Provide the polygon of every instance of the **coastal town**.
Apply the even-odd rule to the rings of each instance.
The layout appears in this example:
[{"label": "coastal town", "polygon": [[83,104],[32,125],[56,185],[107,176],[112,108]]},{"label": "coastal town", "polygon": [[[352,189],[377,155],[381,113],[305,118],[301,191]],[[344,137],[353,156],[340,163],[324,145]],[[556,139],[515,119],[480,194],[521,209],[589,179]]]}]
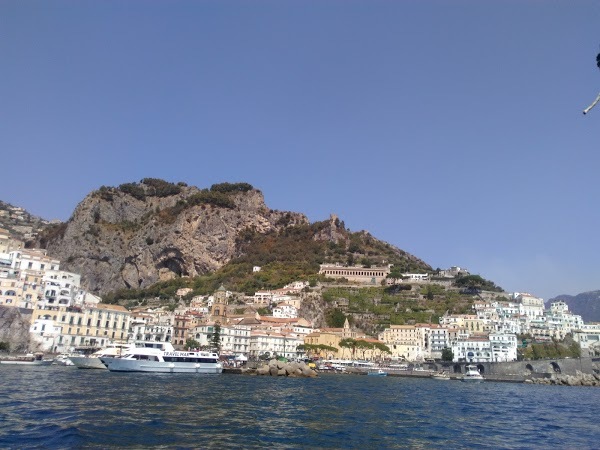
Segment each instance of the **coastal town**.
[{"label": "coastal town", "polygon": [[[215,333],[219,334],[220,357],[234,361],[242,361],[273,358],[339,360],[392,361],[416,364],[442,359],[472,363],[509,362],[518,360],[518,349],[527,346],[528,342],[517,337],[527,335],[530,342],[560,341],[569,335],[580,347],[582,356],[595,355],[600,349],[600,324],[586,324],[580,316],[571,313],[564,302],[558,301],[547,306],[542,299],[526,293],[511,293],[507,299],[498,300],[496,293],[479,293],[469,314],[443,314],[437,323],[419,323],[388,326],[376,335],[368,335],[351,325],[346,317],[343,328],[319,327],[299,314],[302,302],[320,295],[318,286],[309,286],[308,281],[300,280],[277,289],[256,291],[253,296],[243,296],[221,286],[211,295],[193,297],[189,302],[182,300],[192,289],[181,289],[176,293],[178,300],[171,308],[143,306],[128,309],[123,306],[103,303],[101,298],[81,288],[81,275],[61,270],[61,262],[42,250],[28,249],[5,230],[0,230],[0,305],[30,312],[30,350],[54,354],[66,354],[89,348],[102,348],[110,345],[143,342],[168,342],[177,350],[193,347],[208,349],[213,346]],[[321,265],[321,273],[333,280],[342,279],[356,287],[402,282],[423,285],[431,282],[428,274],[403,274],[403,280],[389,279],[390,267],[353,267],[338,265]],[[448,278],[465,269],[453,267],[445,271]],[[337,307],[344,308],[344,299],[339,299]]]}]

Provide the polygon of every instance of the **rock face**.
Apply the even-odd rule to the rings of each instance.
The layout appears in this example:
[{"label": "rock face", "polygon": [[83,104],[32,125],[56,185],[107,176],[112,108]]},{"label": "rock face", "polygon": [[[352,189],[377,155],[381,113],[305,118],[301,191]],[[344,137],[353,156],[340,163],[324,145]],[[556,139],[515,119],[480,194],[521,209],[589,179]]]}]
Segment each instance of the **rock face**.
[{"label": "rock face", "polygon": [[100,295],[121,288],[145,288],[157,282],[181,276],[197,276],[217,270],[237,254],[237,241],[244,230],[254,230],[262,233],[309,222],[303,214],[270,210],[266,207],[262,193],[252,187],[224,192],[196,188],[182,184],[174,185],[167,183],[172,189],[156,194],[156,188],[143,182],[116,188],[103,188],[90,194],[78,205],[69,221],[43,243],[49,253],[61,261],[61,268],[81,274],[83,287]]},{"label": "rock face", "polygon": [[31,320],[31,315],[24,312],[20,308],[0,306],[0,342],[8,343],[9,347],[11,353],[22,353],[36,350],[36,348],[30,348],[30,341],[29,328]]}]

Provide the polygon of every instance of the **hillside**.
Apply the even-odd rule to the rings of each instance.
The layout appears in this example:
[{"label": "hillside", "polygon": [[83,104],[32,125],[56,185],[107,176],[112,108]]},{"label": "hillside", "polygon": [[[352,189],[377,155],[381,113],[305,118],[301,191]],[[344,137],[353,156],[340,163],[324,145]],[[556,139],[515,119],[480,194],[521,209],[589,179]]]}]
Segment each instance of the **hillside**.
[{"label": "hillside", "polygon": [[31,214],[22,208],[7,203],[0,200],[0,228],[7,230],[14,238],[23,241],[27,241],[35,238],[38,234],[49,226],[50,222],[41,218]]},{"label": "hillside", "polygon": [[570,295],[560,295],[547,301],[549,304],[554,301],[562,300],[569,306],[569,310],[575,314],[582,316],[584,322],[600,322],[600,290],[595,291],[591,291],[578,294],[574,296]]},{"label": "hillside", "polygon": [[[115,187],[103,187],[89,194],[76,208],[68,222],[50,226],[32,244],[47,249],[50,254],[61,260],[63,269],[82,274],[82,287],[102,295],[115,291],[132,293],[167,284],[169,293],[177,286],[196,279],[201,291],[225,280],[240,292],[251,292],[256,289],[280,287],[287,282],[317,274],[320,263],[329,262],[370,265],[391,263],[407,271],[429,271],[431,267],[416,257],[377,239],[366,232],[351,232],[345,228],[343,221],[334,216],[327,221],[312,223],[301,213],[271,210],[266,206],[262,193],[246,183],[222,183],[205,190],[182,183],[175,184],[156,179],[145,179],[138,183],[128,183]],[[259,275],[252,275],[252,266],[264,267]],[[205,283],[206,276],[213,282]]]}]

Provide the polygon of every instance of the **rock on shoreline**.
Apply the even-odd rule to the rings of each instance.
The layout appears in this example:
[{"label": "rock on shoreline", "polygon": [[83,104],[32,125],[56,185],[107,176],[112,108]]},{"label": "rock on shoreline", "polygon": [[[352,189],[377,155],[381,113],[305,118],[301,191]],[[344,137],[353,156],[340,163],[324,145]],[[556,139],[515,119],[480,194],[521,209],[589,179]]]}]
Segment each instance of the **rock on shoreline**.
[{"label": "rock on shoreline", "polygon": [[318,376],[317,372],[310,368],[303,362],[284,362],[275,360],[271,360],[255,369],[248,369],[245,373],[249,374],[273,376],[304,377],[316,377]]},{"label": "rock on shoreline", "polygon": [[553,385],[578,386],[596,386],[600,387],[600,374],[598,373],[588,374],[577,371],[575,375],[568,375],[554,374],[548,378],[540,378],[526,379],[525,383]]}]

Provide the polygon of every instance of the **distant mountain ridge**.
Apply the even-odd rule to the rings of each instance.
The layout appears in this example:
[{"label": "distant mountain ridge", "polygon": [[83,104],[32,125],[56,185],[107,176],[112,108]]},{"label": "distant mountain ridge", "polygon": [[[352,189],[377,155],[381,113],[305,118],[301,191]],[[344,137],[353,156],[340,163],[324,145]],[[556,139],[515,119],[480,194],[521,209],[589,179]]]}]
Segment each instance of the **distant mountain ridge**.
[{"label": "distant mountain ridge", "polygon": [[[82,288],[101,295],[120,289],[144,289],[158,282],[181,277],[192,278],[217,271],[233,260],[247,259],[244,268],[256,264],[286,264],[303,274],[318,273],[319,262],[333,262],[375,265],[393,263],[407,271],[432,271],[431,267],[418,258],[375,238],[365,231],[353,233],[346,229],[343,222],[333,215],[327,221],[311,224],[303,213],[272,210],[265,205],[263,193],[246,183],[222,183],[203,189],[182,183],[170,183],[160,179],[146,178],[137,183],[126,183],[116,187],[104,186],[88,195],[78,204],[68,222],[48,225],[43,232],[27,245],[47,249],[49,254],[61,261],[62,269],[82,274]],[[283,252],[279,247],[282,242],[288,243]]]},{"label": "distant mountain ridge", "polygon": [[578,294],[574,296],[570,295],[560,295],[549,300],[549,303],[556,301],[562,300],[569,306],[569,310],[575,314],[581,315],[584,322],[600,322],[600,290],[591,291]]}]

